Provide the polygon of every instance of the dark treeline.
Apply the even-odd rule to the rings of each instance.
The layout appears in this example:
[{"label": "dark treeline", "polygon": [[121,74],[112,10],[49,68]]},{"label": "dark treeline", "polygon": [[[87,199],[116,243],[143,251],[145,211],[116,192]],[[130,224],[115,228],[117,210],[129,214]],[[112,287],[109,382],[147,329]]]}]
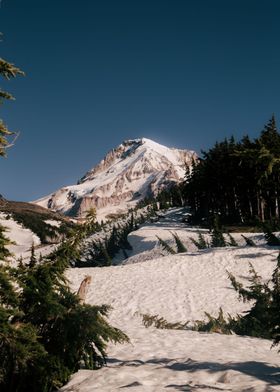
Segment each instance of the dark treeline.
[{"label": "dark treeline", "polygon": [[217,143],[208,152],[202,152],[202,158],[195,162],[192,171],[187,171],[184,193],[185,202],[192,208],[194,222],[199,222],[203,219],[207,221],[216,214],[219,214],[222,222],[228,224],[255,224],[262,221],[279,221],[280,183],[280,135],[277,130],[274,115],[256,140],[252,140],[247,136],[237,143],[233,137]]}]

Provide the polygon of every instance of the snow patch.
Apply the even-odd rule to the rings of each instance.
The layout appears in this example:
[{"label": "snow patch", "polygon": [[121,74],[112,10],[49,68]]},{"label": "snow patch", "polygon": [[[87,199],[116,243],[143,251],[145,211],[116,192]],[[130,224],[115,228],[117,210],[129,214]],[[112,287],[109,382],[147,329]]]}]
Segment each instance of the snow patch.
[{"label": "snow patch", "polygon": [[61,221],[49,219],[47,220],[44,221],[44,222],[49,225],[55,227],[59,228],[61,225]]}]

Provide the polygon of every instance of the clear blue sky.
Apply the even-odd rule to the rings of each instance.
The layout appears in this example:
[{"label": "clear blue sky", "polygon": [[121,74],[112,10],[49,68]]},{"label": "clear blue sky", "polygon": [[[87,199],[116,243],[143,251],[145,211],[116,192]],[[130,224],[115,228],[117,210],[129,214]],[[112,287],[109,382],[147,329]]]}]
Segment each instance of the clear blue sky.
[{"label": "clear blue sky", "polygon": [[72,184],[103,157],[106,152],[128,138],[147,137],[169,146],[199,150],[211,147],[214,142],[232,134],[238,138],[246,133],[255,138],[274,112],[280,123],[280,5],[280,1],[234,0],[16,0],[2,0],[0,11],[0,30],[4,35],[1,46],[1,57],[15,63],[25,71],[26,77],[3,83],[1,87],[8,88],[16,97],[16,101],[3,105],[1,116],[10,128],[21,132],[15,147],[9,150],[8,159],[1,159],[1,192],[5,197],[16,200],[33,200],[49,193],[62,186]]}]

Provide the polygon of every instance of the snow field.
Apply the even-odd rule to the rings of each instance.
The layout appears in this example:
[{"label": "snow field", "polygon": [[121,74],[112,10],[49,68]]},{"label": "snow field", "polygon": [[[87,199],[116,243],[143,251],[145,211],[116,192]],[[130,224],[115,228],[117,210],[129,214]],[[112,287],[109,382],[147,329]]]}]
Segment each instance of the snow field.
[{"label": "snow field", "polygon": [[[114,267],[78,269],[66,271],[73,287],[76,291],[85,275],[92,275],[92,281],[87,296],[87,302],[91,304],[109,303],[113,308],[110,318],[111,322],[128,334],[132,343],[123,345],[110,345],[108,351],[109,358],[108,367],[96,371],[80,370],[62,390],[68,392],[105,391],[120,391],[124,390],[152,392],[167,391],[236,391],[265,392],[280,391],[280,379],[279,356],[276,349],[270,350],[271,342],[266,340],[247,337],[202,333],[192,331],[160,330],[153,328],[144,328],[139,313],[157,314],[170,322],[203,319],[205,310],[216,316],[220,306],[232,315],[248,309],[249,305],[238,301],[236,292],[232,289],[226,271],[232,272],[243,283],[248,283],[249,261],[265,279],[269,279],[274,268],[278,251],[262,246],[257,247],[219,248],[162,257],[152,260]],[[151,243],[151,238],[142,236],[142,250]],[[143,226],[142,233],[150,233],[152,228]],[[159,236],[163,237],[163,230],[154,227]],[[141,229],[131,235],[139,235]]]},{"label": "snow field", "polygon": [[[185,227],[180,218],[181,210],[174,209],[167,212],[159,222],[144,225],[138,230],[129,235],[129,240],[133,247],[128,260],[117,266],[98,268],[69,269],[66,274],[73,290],[77,291],[81,282],[86,275],[93,276],[85,301],[91,304],[110,304],[113,308],[109,318],[111,323],[126,332],[130,339],[130,343],[122,345],[108,344],[108,366],[97,371],[81,370],[74,375],[68,384],[60,390],[70,392],[87,392],[91,391],[106,392],[127,390],[141,392],[184,391],[205,392],[209,391],[258,392],[271,392],[280,391],[280,358],[276,348],[271,349],[271,341],[243,336],[201,333],[189,330],[161,330],[151,327],[146,329],[142,323],[141,314],[159,315],[170,322],[184,322],[205,319],[205,311],[216,316],[221,306],[226,313],[233,315],[248,310],[251,304],[239,302],[236,293],[231,287],[227,271],[232,273],[239,281],[248,284],[249,263],[252,263],[257,272],[267,281],[275,267],[278,250],[264,245],[263,235],[259,234],[245,234],[257,243],[257,247],[247,247],[240,234],[233,235],[241,246],[234,247],[207,249],[198,251],[189,239],[197,236],[197,228]],[[35,235],[11,219],[7,221],[2,214],[0,223],[9,229],[7,235],[18,243],[13,245],[15,255],[29,258],[32,241],[37,246]],[[162,256],[156,236],[168,241],[175,248],[171,232],[177,233],[188,249],[187,253]],[[37,252],[46,253],[50,251],[50,247],[38,248]]]}]

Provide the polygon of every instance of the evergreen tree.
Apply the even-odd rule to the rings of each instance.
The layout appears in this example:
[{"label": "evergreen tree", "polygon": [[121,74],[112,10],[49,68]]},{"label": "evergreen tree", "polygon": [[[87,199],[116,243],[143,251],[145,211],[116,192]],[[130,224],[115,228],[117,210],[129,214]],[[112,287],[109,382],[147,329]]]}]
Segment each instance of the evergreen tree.
[{"label": "evergreen tree", "polygon": [[96,209],[93,207],[86,212],[87,230],[88,230],[87,235],[91,235],[92,234],[96,231],[97,227],[96,216],[97,216]]},{"label": "evergreen tree", "polygon": [[[24,73],[18,68],[13,64],[10,63],[5,60],[0,58],[0,74],[4,79],[9,80],[16,77],[18,75],[24,75]],[[2,120],[0,120],[0,156],[5,156],[6,154],[6,149],[11,145],[8,141],[8,137],[13,134],[6,126]],[[0,90],[0,105],[1,103],[2,105],[5,100],[13,100],[14,98],[10,93],[1,89]]]},{"label": "evergreen tree", "polygon": [[223,234],[222,227],[221,227],[219,219],[217,215],[215,215],[214,218],[213,223],[213,227],[211,231],[211,247],[224,247],[226,246],[226,242]]},{"label": "evergreen tree", "polygon": [[172,254],[176,254],[175,250],[169,245],[168,244],[167,242],[163,240],[158,236],[156,236],[158,240],[160,245],[161,245],[163,249],[167,251],[168,253]]},{"label": "evergreen tree", "polygon": [[209,245],[200,231],[198,233],[198,238],[196,241],[194,238],[190,238],[190,239],[193,243],[198,249],[204,249],[209,248]]},{"label": "evergreen tree", "polygon": [[232,246],[235,247],[239,245],[237,243],[233,236],[229,233],[227,234],[228,236],[230,241],[228,243],[229,246]]},{"label": "evergreen tree", "polygon": [[255,242],[251,239],[247,237],[242,234],[241,235],[244,239],[246,243],[247,246],[256,246]]},{"label": "evergreen tree", "polygon": [[7,248],[7,245],[13,244],[12,243],[4,234],[6,230],[3,226],[0,225],[0,260],[3,261],[7,259],[11,254]]},{"label": "evergreen tree", "polygon": [[280,341],[280,311],[279,313],[280,305],[280,254],[279,252],[277,259],[277,265],[273,273],[272,280],[273,287],[272,290],[272,301],[270,311],[270,325],[272,333],[272,336],[274,340],[274,345],[279,345]]},{"label": "evergreen tree", "polygon": [[272,246],[280,246],[280,239],[272,232],[272,228],[270,224],[269,225],[268,223],[263,225],[263,229],[265,234],[265,238],[267,243],[267,245]]},{"label": "evergreen tree", "polygon": [[177,249],[177,253],[183,253],[187,252],[187,249],[179,237],[177,233],[171,233],[175,241]]},{"label": "evergreen tree", "polygon": [[28,266],[30,267],[28,268],[33,268],[37,262],[37,260],[35,254],[35,250],[34,243],[32,243],[31,250],[31,254]]}]

